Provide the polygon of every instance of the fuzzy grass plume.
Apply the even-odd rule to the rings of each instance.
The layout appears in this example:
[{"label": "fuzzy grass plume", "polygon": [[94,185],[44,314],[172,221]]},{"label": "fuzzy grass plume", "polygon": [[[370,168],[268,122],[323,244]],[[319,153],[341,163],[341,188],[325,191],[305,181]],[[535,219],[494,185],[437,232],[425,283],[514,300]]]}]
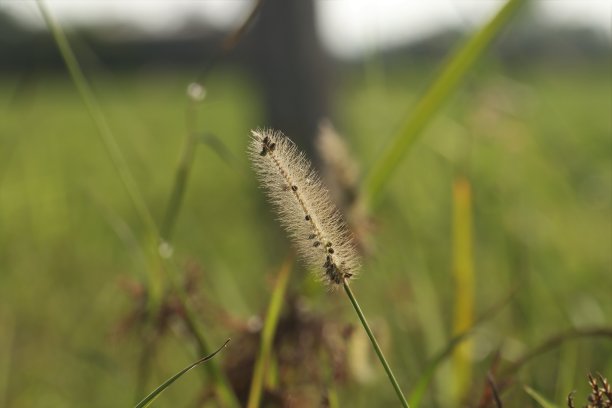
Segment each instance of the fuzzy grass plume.
[{"label": "fuzzy grass plume", "polygon": [[316,142],[317,150],[324,165],[322,173],[323,179],[329,188],[332,197],[341,209],[347,213],[351,211],[359,196],[359,165],[353,158],[344,139],[336,130],[329,120],[322,120],[319,125],[319,133]]},{"label": "fuzzy grass plume", "polygon": [[309,161],[290,139],[280,132],[271,130],[254,130],[248,150],[253,166],[270,200],[276,208],[281,223],[292,239],[300,255],[316,270],[321,270],[320,278],[331,285],[339,285],[354,276],[359,267],[358,255],[349,232],[346,227],[340,213],[331,201],[329,194]]},{"label": "fuzzy grass plume", "polygon": [[321,278],[333,288],[342,286],[358,316],[387,375],[403,407],[409,408],[407,401],[348,283],[349,279],[355,275],[359,266],[358,255],[350,235],[337,208],[333,205],[327,190],[303,153],[298,150],[294,143],[280,132],[271,130],[254,130],[248,150],[255,170],[272,203],[276,207],[280,221],[296,245],[298,251],[307,262],[317,269],[322,267]]}]

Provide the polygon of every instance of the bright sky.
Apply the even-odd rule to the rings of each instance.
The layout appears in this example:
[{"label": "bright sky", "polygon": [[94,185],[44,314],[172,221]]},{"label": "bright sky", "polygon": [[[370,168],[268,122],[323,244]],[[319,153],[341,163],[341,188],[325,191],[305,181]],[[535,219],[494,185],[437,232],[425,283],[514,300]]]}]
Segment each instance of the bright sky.
[{"label": "bright sky", "polygon": [[[349,56],[373,49],[416,39],[446,27],[475,27],[480,25],[503,4],[503,0],[316,0],[320,35],[328,48],[338,55]],[[202,18],[209,24],[220,28],[240,23],[249,12],[254,3],[250,0],[45,0],[48,6],[59,20],[65,23],[95,23],[103,21],[112,21],[136,24],[152,31],[176,28],[187,18],[193,19]],[[599,28],[612,39],[612,0],[534,0],[534,6],[542,17],[549,21],[571,25],[586,25]],[[0,8],[8,10],[26,21],[40,22],[35,3],[30,0],[0,0]]]}]

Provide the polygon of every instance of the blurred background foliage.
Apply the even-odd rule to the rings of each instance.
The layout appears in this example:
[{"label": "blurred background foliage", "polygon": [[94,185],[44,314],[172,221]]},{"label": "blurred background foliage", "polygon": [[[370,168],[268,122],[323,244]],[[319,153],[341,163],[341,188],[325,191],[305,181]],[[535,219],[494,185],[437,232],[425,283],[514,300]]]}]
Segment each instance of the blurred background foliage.
[{"label": "blurred background foliage", "polygon": [[[538,406],[519,386],[525,383],[562,407],[570,390],[588,395],[587,371],[612,375],[612,343],[609,336],[566,340],[504,377],[503,370],[550,337],[574,329],[612,326],[612,81],[610,67],[610,37],[593,29],[540,24],[528,10],[523,10],[494,43],[425,130],[381,194],[380,205],[369,214],[370,253],[353,287],[378,334],[403,388],[410,392],[433,358],[456,333],[458,299],[474,303],[466,307],[471,322],[502,301],[502,307],[473,331],[464,359],[445,359],[424,397],[423,406],[477,405],[487,388],[487,371],[508,382],[502,398],[510,406]],[[226,48],[228,33],[191,20],[178,31],[155,36],[104,25],[71,27],[69,39],[155,221],[162,222],[185,135],[195,133],[199,142],[172,240],[172,262],[188,282],[203,332],[213,345],[250,332],[256,339],[278,269],[291,250],[255,182],[245,154],[249,128],[277,125],[311,153],[318,120],[328,117],[343,137],[365,177],[455,47],[469,34],[454,28],[421,39],[349,59],[331,56],[318,42],[310,6],[282,6],[271,0],[257,18],[300,20],[304,31],[294,30],[285,46],[271,46],[269,35],[283,38],[283,30],[262,35],[256,19]],[[170,313],[156,345],[143,386],[139,374],[144,332],[137,313],[147,290],[146,230],[121,184],[48,31],[22,24],[0,8],[0,407],[126,406],[135,402],[139,387],[149,390],[197,357],[178,313]],[[340,406],[390,406],[396,400],[369,348],[356,329],[346,340],[347,377],[333,383]],[[319,285],[298,266],[289,283],[285,315],[293,302],[322,321],[341,326],[356,323],[345,299]],[[199,406],[210,381],[191,374],[172,386],[157,402],[161,406]],[[185,118],[191,104],[184,90],[196,77],[204,85],[206,98],[195,105],[196,124]],[[452,266],[470,272],[472,295],[457,290]],[[469,241],[467,259],[453,254],[453,236]],[[249,348],[239,340],[217,357],[222,361]],[[304,71],[285,76],[282,58],[295,59]],[[275,72],[260,60],[275,58]],[[471,232],[453,234],[469,224]],[[471,219],[453,222],[453,214]],[[323,364],[314,356],[308,364]],[[312,68],[306,57],[315,55]]]}]

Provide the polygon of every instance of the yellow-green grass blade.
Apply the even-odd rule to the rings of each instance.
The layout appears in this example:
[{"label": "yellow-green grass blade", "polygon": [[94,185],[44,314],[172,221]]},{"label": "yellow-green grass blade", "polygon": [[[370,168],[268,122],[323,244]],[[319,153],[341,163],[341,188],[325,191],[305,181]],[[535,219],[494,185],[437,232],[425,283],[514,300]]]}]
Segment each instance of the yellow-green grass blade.
[{"label": "yellow-green grass blade", "polygon": [[135,408],[144,408],[149,406],[157,397],[177,380],[185,374],[194,368],[203,363],[210,360],[224,348],[225,348],[230,341],[228,338],[225,343],[212,353],[200,359],[186,367],[171,377],[163,383],[136,405]]},{"label": "yellow-green grass blade", "polygon": [[[474,315],[474,284],[475,278],[474,274],[473,257],[471,185],[468,179],[462,176],[457,176],[453,184],[452,205],[453,209],[452,219],[453,225],[452,238],[453,263],[452,272],[454,283],[454,314],[453,331],[454,335],[464,332],[473,325]],[[452,393],[455,404],[459,405],[471,383],[472,359],[472,341],[467,339],[457,346],[453,353],[453,383]]]},{"label": "yellow-green grass blade", "polygon": [[258,407],[260,402],[266,372],[266,368],[269,362],[274,337],[279,319],[286,290],[293,264],[293,258],[288,258],[281,267],[278,274],[266,315],[261,340],[259,354],[254,369],[249,395],[247,407],[252,408]]}]

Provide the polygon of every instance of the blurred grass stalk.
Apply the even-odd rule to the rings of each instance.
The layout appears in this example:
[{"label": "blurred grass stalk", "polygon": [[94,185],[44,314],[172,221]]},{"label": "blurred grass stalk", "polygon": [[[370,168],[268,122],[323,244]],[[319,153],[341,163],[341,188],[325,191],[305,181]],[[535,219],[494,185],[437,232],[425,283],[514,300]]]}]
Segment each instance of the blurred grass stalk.
[{"label": "blurred grass stalk", "polygon": [[[164,266],[169,266],[164,261],[160,252],[160,234],[156,224],[148,208],[117,142],[100,107],[60,26],[54,19],[42,0],[36,0],[38,7],[57,44],[62,57],[66,64],[70,75],[92,119],[111,161],[116,169],[143,223],[147,229],[147,252],[150,260],[148,290],[149,311],[155,313],[159,306],[164,288],[164,279],[163,274]],[[183,154],[176,177],[167,214],[171,214],[170,221],[167,225],[167,231],[171,231],[180,206],[188,173],[192,163],[196,140],[194,128],[190,126],[187,140],[184,147]],[[238,405],[237,400],[228,382],[215,360],[206,366],[209,373],[216,382],[216,388],[223,405],[229,407]],[[186,311],[186,322],[195,337],[200,354],[208,353],[210,349],[196,323],[194,313],[191,309],[187,297],[179,283],[172,281],[173,287],[177,291]],[[187,114],[195,119],[195,111],[191,111]]]},{"label": "blurred grass stalk", "polygon": [[[160,231],[161,237],[165,242],[170,243],[172,234],[182,203],[187,183],[194,159],[196,148],[198,143],[197,132],[197,99],[188,94],[189,98],[186,114],[187,130],[187,134],[184,141],[178,165],[176,171],[171,194],[169,199],[164,218]],[[202,94],[204,91],[199,84],[192,83],[190,87],[195,86],[200,87]]]},{"label": "blurred grass stalk", "polygon": [[[417,381],[409,397],[409,402],[412,408],[418,408],[436,372],[445,361],[450,357],[458,346],[472,335],[477,327],[483,324],[494,317],[507,305],[518,291],[519,285],[512,290],[503,298],[490,307],[482,314],[474,320],[472,325],[465,330],[455,335],[447,342],[446,346],[435,355],[421,372]],[[437,394],[441,393],[438,389]]]},{"label": "blurred grass stalk", "polygon": [[152,231],[158,231],[152,216],[143,199],[136,182],[131,173],[114,135],[85,77],[64,33],[42,0],[37,0],[37,4],[45,22],[50,30],[68,69],[70,75],[82,99],[112,162],[115,167],[126,190],[145,226]]},{"label": "blurred grass stalk", "polygon": [[55,41],[68,69],[69,73],[88,112],[111,161],[117,172],[140,218],[147,230],[149,236],[147,248],[152,264],[148,269],[149,273],[149,300],[154,305],[160,300],[163,287],[161,266],[158,261],[157,250],[158,243],[156,242],[158,235],[157,226],[146,204],[124,156],[110,127],[86,79],[63,31],[42,0],[36,0],[39,10]]},{"label": "blurred grass stalk", "polygon": [[[473,262],[472,211],[471,185],[468,179],[463,176],[457,176],[453,183],[452,202],[452,222],[453,226],[452,239],[452,252],[453,260],[452,271],[454,283],[454,308],[453,335],[455,336],[466,331],[472,327],[474,322],[474,284],[475,278]],[[470,386],[472,373],[472,343],[471,339],[466,339],[454,350],[452,359],[453,365],[453,385],[452,394],[455,406],[459,406]]]},{"label": "blurred grass stalk", "polygon": [[534,389],[530,387],[525,385],[523,388],[526,393],[535,401],[537,402],[538,406],[542,407],[543,408],[559,408],[559,406],[551,402],[538,392],[534,390]]},{"label": "blurred grass stalk", "polygon": [[[187,89],[188,103],[186,113],[186,124],[187,130],[172,187],[160,233],[160,253],[166,262],[164,264],[172,273],[169,280],[173,290],[177,293],[184,310],[184,323],[195,341],[198,355],[206,355],[212,353],[209,344],[200,327],[194,307],[180,280],[180,270],[171,260],[173,254],[172,235],[183,201],[186,187],[194,160],[198,142],[197,133],[197,106],[204,98],[205,90],[199,83],[191,83]],[[227,407],[236,407],[240,405],[234,392],[228,380],[217,361],[215,360],[204,366],[209,375],[216,381],[215,389],[222,404]]]},{"label": "blurred grass stalk", "polygon": [[10,384],[12,376],[11,374],[14,368],[15,359],[16,333],[17,328],[15,318],[11,311],[4,310],[0,315],[0,327],[2,327],[2,333],[0,333],[0,406],[9,406],[10,394]]},{"label": "blurred grass stalk", "polygon": [[[178,280],[179,273],[175,270],[175,278],[171,280],[172,287],[176,292],[184,311],[184,322],[189,332],[195,341],[197,355],[207,355],[211,354],[211,347],[198,322],[198,318],[191,300],[186,292]],[[203,366],[210,378],[214,379],[215,383],[213,387],[219,399],[222,407],[239,407],[240,403],[219,363],[215,360],[211,360],[209,363]],[[174,269],[178,268],[174,265],[169,265]]]},{"label": "blurred grass stalk", "polygon": [[365,181],[365,198],[370,208],[374,207],[378,202],[379,196],[385,184],[390,180],[391,176],[417,138],[444,104],[448,100],[477,60],[481,57],[487,47],[511,20],[520,6],[529,0],[509,0],[489,22],[477,32],[455,52],[453,56],[444,64],[440,73],[421,98],[400,130],[391,141],[387,148],[373,165]]},{"label": "blurred grass stalk", "polygon": [[279,271],[265,318],[264,324],[261,337],[260,348],[254,368],[247,406],[249,408],[255,408],[259,407],[268,364],[270,359],[273,342],[275,335],[282,308],[286,290],[293,264],[293,259],[289,256],[282,265]]}]

